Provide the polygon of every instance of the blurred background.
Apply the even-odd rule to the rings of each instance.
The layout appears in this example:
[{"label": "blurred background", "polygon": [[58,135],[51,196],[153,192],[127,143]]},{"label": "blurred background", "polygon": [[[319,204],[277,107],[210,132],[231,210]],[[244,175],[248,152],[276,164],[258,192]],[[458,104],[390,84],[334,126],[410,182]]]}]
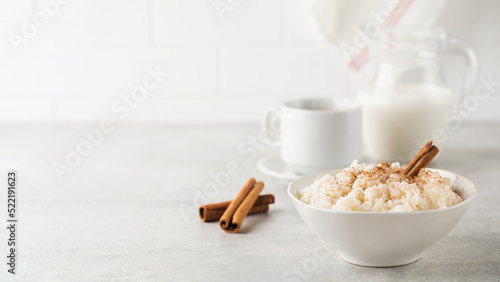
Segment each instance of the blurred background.
[{"label": "blurred background", "polygon": [[[148,66],[158,66],[170,76],[121,121],[156,123],[211,123],[258,122],[263,111],[269,106],[288,99],[311,96],[344,96],[349,92],[349,75],[346,59],[327,42],[310,11],[311,1],[295,0],[122,0],[0,0],[0,122],[93,122],[110,115],[112,102],[129,93],[135,86],[140,85]],[[435,24],[444,27],[450,37],[460,38],[473,48],[479,59],[479,73],[500,80],[500,35],[498,31],[500,2],[495,0],[448,0]],[[500,121],[500,94],[495,94],[468,118],[473,121]],[[461,86],[463,62],[458,57],[446,56],[444,68],[452,88]],[[382,7],[388,1],[379,1]]]}]

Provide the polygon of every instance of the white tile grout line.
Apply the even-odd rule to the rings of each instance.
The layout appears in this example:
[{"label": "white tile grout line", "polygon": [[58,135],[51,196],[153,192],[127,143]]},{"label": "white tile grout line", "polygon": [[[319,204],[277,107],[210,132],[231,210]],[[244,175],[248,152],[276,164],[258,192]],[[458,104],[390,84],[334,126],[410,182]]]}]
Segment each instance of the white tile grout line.
[{"label": "white tile grout line", "polygon": [[158,124],[159,122],[159,109],[158,107],[159,103],[159,99],[157,95],[152,95],[150,98],[151,103],[150,107],[151,113],[151,118],[150,123],[153,124]]},{"label": "white tile grout line", "polygon": [[288,7],[287,0],[281,0],[281,7],[280,11],[281,13],[281,22],[280,26],[281,32],[281,40],[280,38],[281,43],[287,46],[289,42],[288,33],[287,17]]},{"label": "white tile grout line", "polygon": [[157,0],[150,0],[149,3],[149,45],[152,47],[156,46],[158,41],[158,36],[157,32],[158,28],[158,13],[157,15],[158,8],[158,4]]},{"label": "white tile grout line", "polygon": [[51,117],[50,119],[52,123],[56,123],[57,121],[57,110],[58,98],[54,97],[52,97],[51,100]]},{"label": "white tile grout line", "polygon": [[222,91],[223,79],[223,70],[222,53],[224,49],[219,46],[217,46],[215,50],[215,60],[216,60],[215,64],[216,68],[215,73],[216,77],[214,78],[216,79],[215,83],[216,97],[222,97],[223,95]]}]

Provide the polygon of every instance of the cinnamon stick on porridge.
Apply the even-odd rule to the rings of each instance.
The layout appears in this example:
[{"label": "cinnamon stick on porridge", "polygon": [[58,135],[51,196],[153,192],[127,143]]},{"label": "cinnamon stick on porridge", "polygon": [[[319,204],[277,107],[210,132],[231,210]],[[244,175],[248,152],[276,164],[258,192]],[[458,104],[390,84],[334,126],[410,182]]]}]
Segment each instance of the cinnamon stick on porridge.
[{"label": "cinnamon stick on porridge", "polygon": [[220,227],[225,231],[229,233],[236,233],[240,228],[246,216],[250,211],[257,199],[264,186],[263,182],[256,183],[256,181],[254,178],[250,178],[245,185],[240,191],[236,197],[231,203],[226,210],[222,216],[219,221]]},{"label": "cinnamon stick on porridge", "polygon": [[418,175],[421,169],[426,167],[438,153],[439,149],[434,145],[432,145],[433,141],[428,141],[426,144],[417,154],[410,162],[406,167],[403,174],[407,177],[414,177]]},{"label": "cinnamon stick on porridge", "polygon": [[[204,222],[219,221],[225,211],[231,203],[233,201],[228,201],[224,202],[199,206],[199,213],[200,219]],[[274,203],[275,201],[274,195],[270,194],[265,194],[267,195],[262,195],[258,197],[256,201],[250,210],[248,214],[253,214],[258,213],[265,212],[269,210],[269,205]]]}]

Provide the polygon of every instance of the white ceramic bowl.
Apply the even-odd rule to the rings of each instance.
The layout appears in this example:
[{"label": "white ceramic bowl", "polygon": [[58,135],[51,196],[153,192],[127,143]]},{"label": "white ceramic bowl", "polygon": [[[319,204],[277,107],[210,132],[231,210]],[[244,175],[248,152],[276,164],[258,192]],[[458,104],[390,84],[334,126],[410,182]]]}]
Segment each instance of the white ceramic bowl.
[{"label": "white ceramic bowl", "polygon": [[424,251],[450,232],[463,216],[477,192],[473,183],[464,177],[448,171],[430,169],[452,179],[454,191],[461,196],[463,202],[447,208],[436,210],[405,212],[370,212],[329,210],[308,205],[300,201],[296,195],[297,191],[312,184],[317,179],[328,173],[334,175],[341,170],[303,177],[290,183],[288,187],[288,193],[301,217],[313,231],[336,248],[345,261],[358,265],[376,267],[388,267],[408,264],[416,261],[423,255]]}]

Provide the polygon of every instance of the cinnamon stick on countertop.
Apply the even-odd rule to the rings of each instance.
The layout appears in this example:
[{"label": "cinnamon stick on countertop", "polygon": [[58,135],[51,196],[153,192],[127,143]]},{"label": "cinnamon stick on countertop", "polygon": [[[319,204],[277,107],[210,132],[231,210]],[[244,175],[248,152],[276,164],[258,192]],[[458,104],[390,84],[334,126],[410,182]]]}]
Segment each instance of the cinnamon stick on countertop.
[{"label": "cinnamon stick on countertop", "polygon": [[[233,201],[227,201],[225,202],[203,205],[199,207],[199,214],[200,218],[203,222],[218,221],[222,216],[225,211],[231,203]],[[269,205],[274,203],[275,201],[274,195],[270,194],[265,194],[267,195],[262,195],[258,197],[256,201],[250,210],[248,214],[252,214],[269,211]]]},{"label": "cinnamon stick on countertop", "polygon": [[236,233],[240,228],[246,216],[250,211],[257,199],[264,186],[263,182],[256,183],[256,181],[254,178],[250,178],[245,185],[240,191],[236,197],[231,203],[226,210],[220,219],[219,222],[220,227],[225,231],[229,233]]}]

